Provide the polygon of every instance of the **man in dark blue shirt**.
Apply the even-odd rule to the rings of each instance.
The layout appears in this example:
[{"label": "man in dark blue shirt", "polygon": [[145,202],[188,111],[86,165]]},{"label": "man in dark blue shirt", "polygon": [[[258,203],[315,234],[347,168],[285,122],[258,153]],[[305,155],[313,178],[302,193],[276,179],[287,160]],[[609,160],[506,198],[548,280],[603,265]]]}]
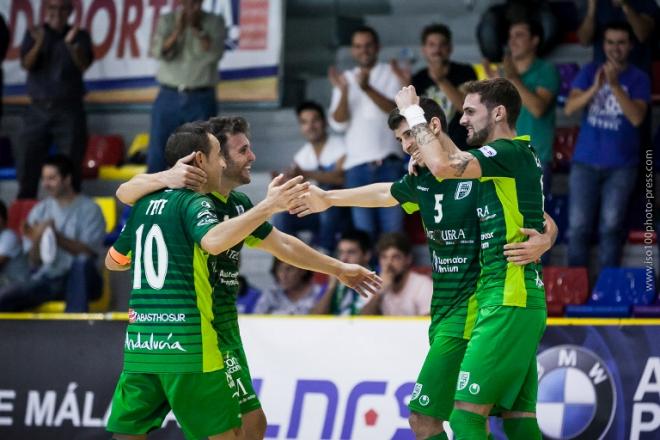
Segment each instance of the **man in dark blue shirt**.
[{"label": "man in dark blue shirt", "polygon": [[71,0],[46,0],[44,23],[27,30],[21,46],[21,65],[27,72],[27,89],[31,102],[24,116],[23,125],[19,140],[19,149],[21,156],[19,170],[19,198],[36,198],[41,167],[48,154],[50,144],[55,143],[60,153],[67,155],[75,165],[79,175],[85,150],[87,134],[86,121],[83,103],[83,98],[85,91],[82,76],[93,60],[92,42],[89,33],[67,23],[73,9]]}]

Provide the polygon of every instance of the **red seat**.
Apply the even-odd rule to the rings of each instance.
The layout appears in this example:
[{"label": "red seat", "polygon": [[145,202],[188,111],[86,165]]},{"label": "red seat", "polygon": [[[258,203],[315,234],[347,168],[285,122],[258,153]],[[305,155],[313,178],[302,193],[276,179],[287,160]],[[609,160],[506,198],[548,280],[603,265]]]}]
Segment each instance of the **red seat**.
[{"label": "red seat", "polygon": [[553,156],[555,168],[567,167],[570,163],[574,151],[577,138],[579,131],[579,127],[558,127],[555,132],[555,136],[553,148]]},{"label": "red seat", "polygon": [[120,165],[123,161],[125,148],[123,138],[118,135],[91,135],[88,140],[86,152],[83,163],[83,177],[88,178],[97,178],[99,165]]},{"label": "red seat", "polygon": [[26,220],[31,210],[38,201],[35,199],[16,199],[10,206],[8,212],[8,227],[21,236],[22,232],[21,227]]},{"label": "red seat", "polygon": [[426,236],[423,224],[419,212],[416,212],[411,215],[406,215],[404,218],[404,229],[405,233],[408,237],[413,245],[423,245],[427,243]]},{"label": "red seat", "polygon": [[322,284],[327,284],[329,280],[329,276],[327,274],[319,272],[314,272],[313,277],[313,283],[315,284],[324,285]]},{"label": "red seat", "polygon": [[655,244],[656,242],[657,236],[655,231],[651,232],[647,232],[642,230],[630,230],[628,236],[628,242],[632,244]]},{"label": "red seat", "polygon": [[568,304],[577,305],[586,303],[589,296],[589,290],[587,269],[584,267],[569,267],[549,266],[544,268],[543,275],[546,293],[546,298],[548,306],[548,316],[563,316],[564,306]]}]

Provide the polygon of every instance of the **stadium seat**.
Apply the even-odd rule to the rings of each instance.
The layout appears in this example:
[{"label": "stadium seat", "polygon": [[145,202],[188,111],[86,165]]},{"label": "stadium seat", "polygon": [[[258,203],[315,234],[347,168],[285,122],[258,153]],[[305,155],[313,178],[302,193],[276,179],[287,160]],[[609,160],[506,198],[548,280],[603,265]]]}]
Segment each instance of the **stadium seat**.
[{"label": "stadium seat", "polygon": [[131,210],[131,206],[124,206],[114,228],[111,232],[107,233],[104,242],[104,246],[111,246],[115,242],[126,223],[130,215]]},{"label": "stadium seat", "polygon": [[557,225],[558,230],[557,243],[564,243],[567,241],[568,221],[568,194],[550,194],[545,200],[545,210],[554,220]]},{"label": "stadium seat", "polygon": [[660,295],[652,305],[637,306],[633,306],[633,316],[637,317],[656,318],[660,318]]},{"label": "stadium seat", "polygon": [[100,207],[104,217],[106,225],[106,234],[111,233],[115,229],[117,220],[117,206],[116,201],[114,197],[94,197],[95,203]]},{"label": "stadium seat", "polygon": [[117,180],[126,181],[139,174],[146,173],[147,169],[147,165],[131,164],[125,164],[120,166],[106,165],[99,166],[98,177],[103,180]]},{"label": "stadium seat", "polygon": [[572,305],[566,306],[566,316],[573,317],[630,317],[632,306],[642,306],[651,304],[655,297],[655,277],[653,271],[646,268],[603,268],[588,303],[584,305]]},{"label": "stadium seat", "polygon": [[122,137],[118,135],[92,135],[89,138],[85,155],[83,162],[83,177],[88,178],[96,178],[98,175],[98,170],[101,165],[112,165],[116,166],[120,165],[124,157],[124,142]]},{"label": "stadium seat", "polygon": [[[639,244],[637,245],[646,244],[655,244],[657,239],[657,235],[655,231],[647,233],[642,230],[630,230],[628,236],[628,242],[632,244]],[[650,243],[645,243],[646,238],[650,239]]]},{"label": "stadium seat", "polygon": [[579,131],[579,127],[558,127],[555,132],[555,137],[553,147],[553,155],[554,169],[558,171],[566,171],[569,167],[575,147],[575,145]]},{"label": "stadium seat", "polygon": [[560,107],[564,105],[568,96],[570,92],[572,82],[579,71],[579,66],[575,63],[557,63],[556,67],[559,73],[560,79],[560,89],[557,98],[557,102]]},{"label": "stadium seat", "polygon": [[589,295],[588,275],[586,267],[569,267],[549,266],[544,268],[543,273],[543,278],[545,286],[548,311],[548,316],[562,316],[564,313],[564,307],[569,304],[576,305],[584,304],[587,300]]},{"label": "stadium seat", "polygon": [[8,212],[8,227],[21,236],[23,231],[21,231],[22,225],[26,220],[32,208],[37,204],[38,200],[34,199],[16,199],[10,206]]},{"label": "stadium seat", "polygon": [[[103,283],[101,296],[97,299],[89,302],[89,313],[100,313],[109,311],[110,307],[111,293],[108,270],[103,269],[102,274]],[[66,304],[65,301],[50,301],[42,304],[32,310],[32,312],[39,313],[65,313]]]},{"label": "stadium seat", "polygon": [[138,133],[133,139],[127,153],[128,161],[132,163],[144,163],[149,144],[149,134],[145,132],[143,133]]}]

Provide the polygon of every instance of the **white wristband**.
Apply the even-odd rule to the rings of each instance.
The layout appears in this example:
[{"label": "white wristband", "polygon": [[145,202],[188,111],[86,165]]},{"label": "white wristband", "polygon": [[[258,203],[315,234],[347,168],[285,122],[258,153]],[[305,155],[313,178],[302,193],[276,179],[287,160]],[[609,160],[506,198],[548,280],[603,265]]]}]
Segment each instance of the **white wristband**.
[{"label": "white wristband", "polygon": [[424,110],[418,105],[412,105],[402,110],[401,114],[405,117],[408,124],[409,128],[412,128],[417,125],[422,124],[426,124],[427,122],[424,116]]}]

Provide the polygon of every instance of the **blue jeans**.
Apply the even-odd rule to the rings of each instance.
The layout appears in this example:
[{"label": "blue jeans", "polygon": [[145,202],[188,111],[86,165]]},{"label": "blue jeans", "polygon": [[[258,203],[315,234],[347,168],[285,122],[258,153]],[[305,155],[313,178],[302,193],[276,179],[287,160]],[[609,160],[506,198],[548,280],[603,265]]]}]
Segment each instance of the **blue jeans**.
[{"label": "blue jeans", "polygon": [[[370,234],[373,239],[377,238],[380,234],[388,232],[399,232],[403,230],[403,210],[398,206],[387,208],[351,208],[353,226]],[[345,175],[345,184],[348,189],[380,182],[393,182],[399,180],[405,172],[402,160],[395,156],[390,156],[382,161],[380,165],[376,163],[365,163],[346,170]]]},{"label": "blue jeans", "polygon": [[568,263],[572,266],[589,266],[589,255],[592,232],[596,228],[595,221],[598,216],[599,254],[599,264],[601,268],[618,266],[620,262],[622,246],[625,238],[624,227],[628,202],[635,183],[637,172],[637,167],[631,167],[604,169],[578,163],[572,163],[569,179],[569,186],[571,190],[569,198],[569,224]]},{"label": "blue jeans", "polygon": [[213,88],[187,92],[179,92],[173,88],[162,87],[152,107],[151,120],[151,127],[147,159],[148,173],[162,171],[168,167],[166,162],[164,153],[167,140],[177,127],[186,122],[209,119],[217,114],[217,106],[215,96],[215,92]]}]

